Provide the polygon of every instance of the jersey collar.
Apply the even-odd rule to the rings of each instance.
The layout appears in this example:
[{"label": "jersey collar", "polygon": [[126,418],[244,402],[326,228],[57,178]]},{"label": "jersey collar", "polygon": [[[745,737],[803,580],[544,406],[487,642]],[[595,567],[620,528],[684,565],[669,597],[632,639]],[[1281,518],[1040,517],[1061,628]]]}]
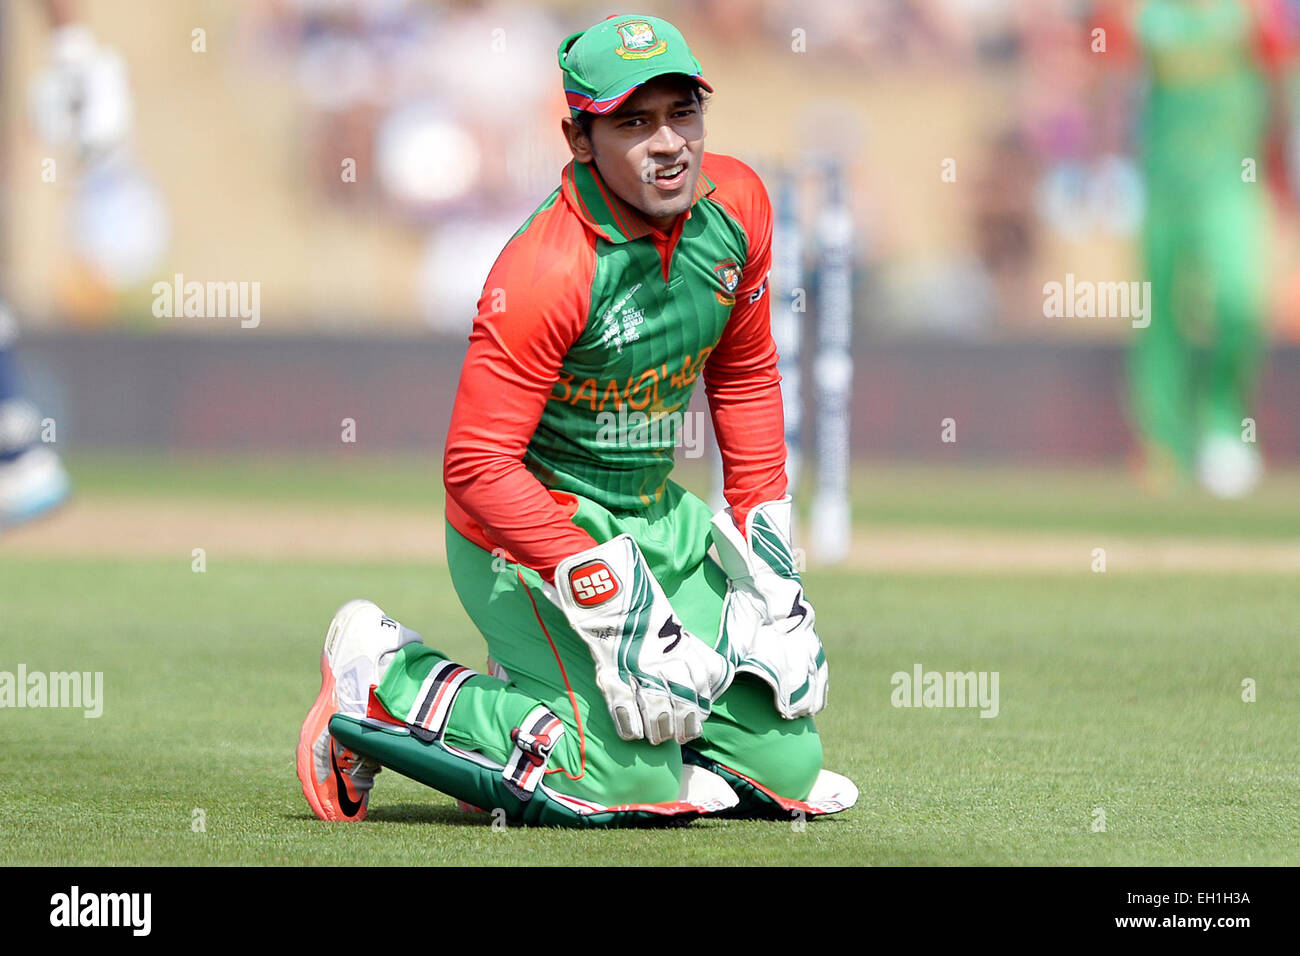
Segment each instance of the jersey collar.
[{"label": "jersey collar", "polygon": [[[613,243],[622,243],[658,232],[639,212],[621,199],[604,183],[594,163],[586,164],[571,160],[562,173],[561,191],[569,205],[584,223],[601,237]],[[692,204],[713,191],[716,186],[701,169],[692,198]]]}]

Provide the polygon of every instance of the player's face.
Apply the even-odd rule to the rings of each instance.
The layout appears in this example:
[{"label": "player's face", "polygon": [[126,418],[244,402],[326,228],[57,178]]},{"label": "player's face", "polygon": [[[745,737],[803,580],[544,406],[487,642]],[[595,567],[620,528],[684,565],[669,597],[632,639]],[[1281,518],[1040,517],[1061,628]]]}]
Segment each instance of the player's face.
[{"label": "player's face", "polygon": [[700,170],[705,134],[703,118],[693,81],[669,76],[655,78],[642,86],[613,114],[596,118],[591,129],[590,152],[604,181],[619,197],[642,212],[653,225],[667,232],[678,215],[689,209]]}]

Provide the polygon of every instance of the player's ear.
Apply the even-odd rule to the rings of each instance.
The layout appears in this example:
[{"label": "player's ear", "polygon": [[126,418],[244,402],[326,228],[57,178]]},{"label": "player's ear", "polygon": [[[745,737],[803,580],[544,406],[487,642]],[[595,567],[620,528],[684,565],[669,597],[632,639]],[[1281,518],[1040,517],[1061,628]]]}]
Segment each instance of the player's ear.
[{"label": "player's ear", "polygon": [[575,161],[586,164],[592,162],[594,158],[594,151],[590,139],[578,124],[572,118],[564,117],[562,121],[562,131]]}]

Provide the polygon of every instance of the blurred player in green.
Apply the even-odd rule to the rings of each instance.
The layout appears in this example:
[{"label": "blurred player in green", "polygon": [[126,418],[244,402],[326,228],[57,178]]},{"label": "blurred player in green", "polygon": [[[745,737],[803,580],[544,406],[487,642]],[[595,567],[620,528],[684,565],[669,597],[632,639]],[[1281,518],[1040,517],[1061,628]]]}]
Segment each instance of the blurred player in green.
[{"label": "blurred player in green", "polygon": [[1149,327],[1137,329],[1129,362],[1135,422],[1143,438],[1147,481],[1157,487],[1193,476],[1220,498],[1246,495],[1259,479],[1263,467],[1248,418],[1263,347],[1268,241],[1268,182],[1281,171],[1269,147],[1286,45],[1281,8],[1266,0],[1146,0],[1136,11],[1135,35],[1149,85],[1140,128],[1142,166],[1147,187],[1148,210],[1143,237],[1143,254],[1150,283]]}]

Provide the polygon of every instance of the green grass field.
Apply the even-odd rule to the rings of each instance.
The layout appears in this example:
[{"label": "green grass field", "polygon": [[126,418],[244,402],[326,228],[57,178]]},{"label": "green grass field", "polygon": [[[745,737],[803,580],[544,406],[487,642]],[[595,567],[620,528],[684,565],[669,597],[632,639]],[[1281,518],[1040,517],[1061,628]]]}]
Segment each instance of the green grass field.
[{"label": "green grass field", "polygon": [[[863,796],[854,811],[798,829],[782,822],[700,821],[682,829],[617,831],[493,830],[484,818],[459,813],[452,800],[387,771],[380,775],[366,823],[326,825],[313,818],[298,789],[293,760],[298,726],[318,687],[316,664],[325,627],[338,603],[366,595],[454,657],[479,667],[485,651],[438,564],[356,565],[335,561],[215,561],[197,575],[188,558],[58,559],[8,553],[0,540],[0,671],[103,671],[103,716],[88,720],[77,710],[0,709],[0,746],[11,774],[0,798],[0,864],[623,864],[1300,864],[1300,589],[1293,574],[915,574],[883,576],[813,569],[805,577],[832,666],[831,704],[819,719],[829,767],[853,777]],[[1126,490],[1124,475],[897,470],[862,471],[856,493],[866,519],[880,523],[1071,531],[1102,528],[1130,533],[1284,539],[1300,528],[1295,479],[1276,478],[1258,499],[1233,507],[1191,495],[1153,504]],[[89,459],[72,463],[82,491],[111,495],[316,501],[325,509],[380,484],[386,508],[431,507],[437,463],[395,463],[376,478],[374,465],[247,464]],[[891,675],[920,663],[926,670],[999,672],[1000,713],[985,720],[973,709],[910,709],[891,706]],[[1241,700],[1245,678],[1257,681],[1257,701]]]}]

